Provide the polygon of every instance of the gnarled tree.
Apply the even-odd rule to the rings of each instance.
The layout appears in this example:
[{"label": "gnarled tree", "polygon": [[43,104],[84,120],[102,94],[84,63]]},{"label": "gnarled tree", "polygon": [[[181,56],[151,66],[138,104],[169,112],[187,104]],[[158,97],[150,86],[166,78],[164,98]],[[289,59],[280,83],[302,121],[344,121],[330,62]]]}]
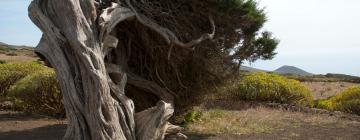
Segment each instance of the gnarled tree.
[{"label": "gnarled tree", "polygon": [[169,137],[186,138],[179,132],[180,128],[172,125],[167,121],[173,114],[176,100],[184,97],[198,85],[232,73],[243,60],[270,59],[278,42],[267,32],[262,33],[262,37],[256,34],[265,21],[265,16],[254,1],[232,0],[206,0],[202,1],[188,0],[34,0],[29,7],[29,15],[33,22],[42,30],[43,34],[40,42],[36,48],[36,52],[52,66],[56,71],[63,95],[66,112],[69,123],[64,139],[102,140],[109,139],[120,140],[143,139],[164,139],[165,135]]}]

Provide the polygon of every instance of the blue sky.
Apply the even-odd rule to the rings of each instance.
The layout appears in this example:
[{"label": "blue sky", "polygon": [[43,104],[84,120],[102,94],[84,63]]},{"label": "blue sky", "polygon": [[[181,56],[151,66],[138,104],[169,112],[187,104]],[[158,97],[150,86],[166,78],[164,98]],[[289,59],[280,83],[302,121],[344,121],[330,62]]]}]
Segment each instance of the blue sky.
[{"label": "blue sky", "polygon": [[28,17],[27,9],[31,1],[32,0],[0,0],[0,35],[0,42],[3,42],[8,44],[21,45],[27,45],[36,46],[41,36],[41,32],[40,31],[31,21]]},{"label": "blue sky", "polygon": [[[319,74],[330,73],[342,73],[360,76],[360,1],[358,0],[259,0],[260,6],[265,7],[269,19],[264,28],[266,30],[272,31],[277,38],[281,40],[277,50],[278,54],[273,60],[267,61],[258,61],[252,64],[253,67],[269,70],[273,70],[284,65],[291,65],[296,66],[310,72]],[[37,28],[30,20],[27,15],[27,8],[31,0],[0,0],[0,42],[11,44],[36,46],[41,36],[41,32]]]}]

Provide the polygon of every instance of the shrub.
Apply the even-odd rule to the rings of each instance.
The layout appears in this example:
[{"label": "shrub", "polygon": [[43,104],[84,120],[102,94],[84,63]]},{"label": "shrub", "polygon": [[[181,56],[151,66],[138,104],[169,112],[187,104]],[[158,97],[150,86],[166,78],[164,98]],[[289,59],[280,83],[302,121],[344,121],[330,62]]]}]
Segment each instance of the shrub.
[{"label": "shrub", "polygon": [[14,84],[17,81],[32,73],[40,70],[45,68],[47,67],[43,66],[36,62],[23,62],[21,63],[10,63],[0,64],[0,96],[6,96],[6,92],[10,86]]},{"label": "shrub", "polygon": [[335,110],[340,111],[357,114],[360,115],[360,86],[351,87],[347,89],[341,93],[337,95],[327,98],[329,99],[319,100],[317,103],[317,107],[330,110],[335,111]]},{"label": "shrub", "polygon": [[187,123],[194,122],[198,120],[201,116],[201,112],[197,111],[193,111],[188,113],[184,116],[184,122]]},{"label": "shrub", "polygon": [[58,84],[56,78],[55,73],[52,69],[48,68],[44,68],[43,70],[35,72],[29,75],[15,83],[9,90],[9,97],[13,97],[16,108],[24,111],[30,113],[43,114],[52,116],[57,117],[64,117],[64,108],[62,102],[62,98]]},{"label": "shrub", "polygon": [[14,52],[10,52],[5,54],[8,56],[16,56],[18,55]]},{"label": "shrub", "polygon": [[283,103],[299,105],[308,106],[313,106],[313,97],[309,89],[302,85],[299,81],[288,79],[277,74],[269,73],[258,72],[256,73],[251,73],[243,77],[241,81],[235,84],[235,95],[241,99],[245,100],[258,101],[270,102]]}]

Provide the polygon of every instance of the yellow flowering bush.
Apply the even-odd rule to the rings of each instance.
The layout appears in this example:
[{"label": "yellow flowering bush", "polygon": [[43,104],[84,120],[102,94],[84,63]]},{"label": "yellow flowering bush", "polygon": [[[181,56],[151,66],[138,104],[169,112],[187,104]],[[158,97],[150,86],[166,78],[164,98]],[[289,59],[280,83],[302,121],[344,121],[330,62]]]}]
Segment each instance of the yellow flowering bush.
[{"label": "yellow flowering bush", "polygon": [[0,64],[0,96],[5,96],[6,92],[11,85],[12,85],[17,81],[32,73],[40,70],[45,68],[45,66],[43,66],[37,62],[25,62],[19,63],[21,62],[17,63],[8,63]]},{"label": "yellow flowering bush", "polygon": [[352,113],[360,115],[360,86],[355,86],[347,89],[341,93],[337,95],[327,98],[329,99],[320,100],[318,101],[317,106],[317,107],[330,110],[335,111],[335,110],[345,112]]},{"label": "yellow flowering bush", "polygon": [[309,89],[304,86],[298,81],[286,78],[277,74],[260,72],[254,72],[256,73],[251,73],[245,76],[241,79],[239,83],[235,84],[236,91],[235,95],[243,100],[258,101],[268,102],[283,103],[299,105],[308,106],[313,106],[313,97]]},{"label": "yellow flowering bush", "polygon": [[33,73],[20,80],[10,87],[9,92],[9,97],[14,97],[15,101],[15,105],[17,109],[23,110],[26,112],[30,113],[43,114],[58,117],[64,117],[65,113],[64,112],[64,108],[62,102],[62,98],[56,77],[55,72],[49,68],[44,69]]},{"label": "yellow flowering bush", "polygon": [[62,102],[62,98],[54,70],[43,65],[38,62],[18,62],[14,63],[8,63],[0,64],[0,97],[5,100],[13,101],[14,105],[14,109],[18,110],[22,110],[29,113],[43,114],[58,117],[63,117],[65,113]]}]

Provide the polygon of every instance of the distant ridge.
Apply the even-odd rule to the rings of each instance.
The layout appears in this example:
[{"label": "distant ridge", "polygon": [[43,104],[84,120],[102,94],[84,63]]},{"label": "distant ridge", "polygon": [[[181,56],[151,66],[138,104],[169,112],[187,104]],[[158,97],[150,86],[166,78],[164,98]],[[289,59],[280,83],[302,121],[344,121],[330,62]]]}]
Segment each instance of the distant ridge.
[{"label": "distant ridge", "polygon": [[240,70],[244,71],[253,72],[268,72],[268,71],[260,69],[258,69],[246,66],[240,66]]},{"label": "distant ridge", "polygon": [[1,42],[0,41],[0,45],[3,46],[7,46],[8,44]]},{"label": "distant ridge", "polygon": [[293,66],[289,66],[285,65],[286,66],[283,66],[275,70],[274,72],[280,74],[289,74],[293,75],[306,76],[310,76],[315,75],[299,68]]},{"label": "distant ridge", "polygon": [[272,72],[277,73],[283,75],[289,75],[306,76],[321,77],[325,77],[339,79],[349,82],[360,83],[360,76],[355,76],[343,74],[335,73],[328,73],[324,75],[322,74],[313,74],[301,69],[294,66],[291,66],[285,65],[273,71],[265,70],[251,67],[247,66],[240,66],[240,70],[242,71],[251,72]]},{"label": "distant ridge", "polygon": [[22,45],[11,45],[1,42],[0,43],[0,48],[6,49],[4,48],[15,49],[22,49],[26,48],[29,49],[33,49],[33,47]]}]

